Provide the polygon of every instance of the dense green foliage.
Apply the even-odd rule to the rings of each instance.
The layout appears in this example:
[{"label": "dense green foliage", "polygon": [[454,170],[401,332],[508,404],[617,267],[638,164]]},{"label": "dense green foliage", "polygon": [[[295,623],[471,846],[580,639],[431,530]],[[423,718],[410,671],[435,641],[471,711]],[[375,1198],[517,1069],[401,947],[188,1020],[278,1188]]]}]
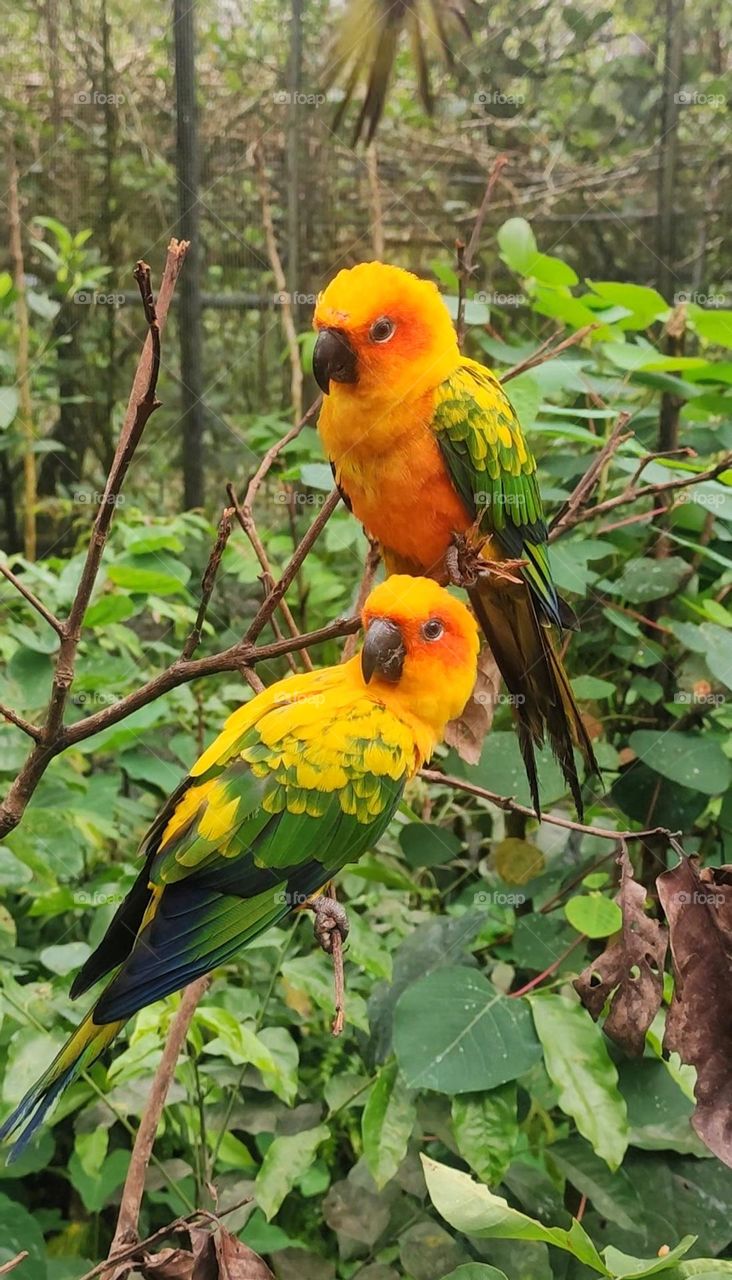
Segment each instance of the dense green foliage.
[{"label": "dense green foliage", "polygon": [[[263,137],[275,232],[285,263],[307,378],[313,295],[338,266],[371,256],[383,231],[387,258],[437,278],[456,316],[455,233],[468,237],[487,172],[500,149],[510,161],[488,212],[466,308],[467,351],[504,374],[552,336],[593,332],[505,383],[535,452],[548,516],[558,514],[625,411],[632,433],[603,468],[589,506],[625,499],[573,524],[551,544],[553,576],[581,618],[566,659],[607,784],[586,794],[586,822],[606,832],[669,827],[708,869],[732,862],[732,470],[667,493],[633,491],[706,473],[732,449],[732,307],[720,228],[729,201],[727,59],[719,2],[700,0],[686,23],[678,84],[663,84],[674,31],[646,0],[601,7],[484,5],[452,68],[431,68],[439,115],[430,121],[415,100],[411,54],[401,49],[373,170],[331,131],[333,102],[289,110],[282,93],[297,6],[257,0],[250,6],[200,4],[198,32],[204,203],[201,245],[207,506],[181,514],[178,318],[174,307],[163,344],[162,409],[151,421],[121,496],[83,632],[67,717],[69,724],[112,705],[174,661],[193,625],[227,479],[242,490],[257,461],[292,423],[287,357],[248,144]],[[332,1038],[332,964],[314,943],[309,916],[269,932],[215,977],[196,1013],[159,1128],[140,1221],[143,1234],[194,1208],[253,1200],[224,1219],[285,1280],[582,1280],[595,1276],[732,1276],[732,1171],[706,1149],[692,1127],[695,1071],[661,1049],[674,984],[670,973],[642,1057],[628,1057],[579,1004],[572,982],[620,930],[615,841],[576,828],[560,770],[545,752],[539,774],[546,811],[569,825],[542,824],[442,783],[415,780],[379,848],[339,878],[352,926],[346,953],[346,1032]],[[53,3],[6,14],[12,74],[0,107],[17,140],[28,302],[39,559],[22,557],[22,455],[27,446],[19,413],[17,297],[10,272],[0,271],[0,509],[7,564],[61,618],[72,602],[145,325],[131,290],[131,263],[145,255],[157,271],[176,222],[174,104],[168,17],[121,0],[80,0],[60,36]],[[52,761],[19,824],[0,845],[0,1117],[11,1110],[79,1019],[68,986],[137,873],[136,849],[164,799],[250,688],[232,672],[180,686]],[[0,1169],[0,1265],[25,1248],[18,1280],[76,1280],[108,1251],[132,1144],[179,996],[136,1015],[111,1053],[66,1095],[20,1163]],[[332,486],[317,438],[309,426],[285,448],[257,498],[256,522],[275,572],[282,569]],[[310,631],[352,610],[368,546],[358,524],[339,507],[287,595],[298,628]],[[0,703],[36,723],[46,708],[59,639],[12,587],[0,578]],[[242,637],[261,599],[260,564],[238,527],[227,544],[198,653],[214,653]],[[477,768],[440,747],[433,766],[500,795],[530,801],[507,698],[501,699]],[[315,96],[336,5],[303,5],[301,91]],[[628,843],[649,918],[662,917],[655,880],[678,856],[659,835]],[[0,719],[0,796],[18,774],[31,742]],[[731,1060],[730,1027],[712,1000],[701,1017],[720,1063]],[[660,217],[668,175],[675,182],[671,241]],[[267,685],[290,670],[282,658],[256,667]],[[338,661],[342,644],[313,647],[316,664]],[[669,126],[668,93],[686,94]]]},{"label": "dense green foliage", "polygon": [[[693,1234],[696,1254],[717,1255],[729,1245],[732,1174],[703,1149],[691,1128],[693,1073],[660,1055],[661,1014],[635,1062],[610,1046],[567,985],[619,924],[611,842],[503,814],[489,803],[418,781],[377,853],[341,877],[352,924],[347,956],[347,1033],[338,1041],[328,1037],[332,997],[329,961],[315,949],[307,921],[270,933],[217,977],[197,1013],[159,1136],[142,1226],[151,1228],[205,1199],[214,1180],[223,1206],[253,1190],[256,1208],[236,1211],[229,1222],[284,1275],[438,1278],[479,1257],[514,1279],[590,1275],[598,1255],[559,1238],[582,1197],[584,1226],[594,1241],[642,1258]],[[722,478],[687,489],[659,525],[651,498],[572,529],[551,548],[554,573],[582,617],[569,657],[610,790],[589,800],[589,821],[609,829],[668,824],[713,863],[729,858],[731,616],[725,605],[732,498]],[[67,998],[69,976],[95,944],[135,872],[134,850],[164,796],[246,690],[245,682],[227,676],[177,689],[53,762],[21,824],[2,847],[3,935],[2,1103],[15,1103],[78,1014]],[[632,414],[633,435],[610,463],[596,498],[602,502],[621,492],[656,439],[661,396],[679,396],[683,438],[699,456],[648,464],[642,483],[703,471],[729,443],[729,315],[689,310],[689,355],[667,358],[658,339],[669,308],[653,290],[607,283],[582,284],[558,258],[538,256],[529,225],[513,219],[501,228],[498,246],[535,318],[549,312],[569,327],[597,321],[593,340],[515,378],[507,385],[541,459],[543,491],[550,511],[566,499],[623,408]],[[177,998],[134,1018],[116,1055],[73,1088],[22,1163],[3,1171],[2,1248],[30,1247],[34,1275],[75,1276],[105,1245],[135,1128]],[[213,528],[200,514],[159,516],[121,502],[85,628],[72,702],[72,719],[112,703],[170,661],[190,628]],[[330,481],[313,436],[307,432],[290,446],[259,503],[270,556],[281,566],[311,516]],[[348,610],[366,545],[356,524],[340,509],[307,562],[292,604],[300,626],[314,627]],[[56,638],[18,596],[5,591],[0,698],[32,720],[46,704]],[[242,535],[234,536],[225,555],[203,646],[217,649],[239,636],[259,597],[254,559]],[[479,767],[472,771],[451,755],[445,767],[502,793],[528,799],[508,707],[500,707]],[[24,567],[24,579],[55,611],[66,611],[78,577],[89,511],[77,493],[76,551]],[[471,300],[469,344],[500,370],[530,355],[536,343],[519,323],[498,339],[481,300]],[[454,1190],[443,1165],[469,1170],[526,1215],[519,1230],[464,1231],[494,1204]],[[10,780],[24,758],[23,735],[7,725],[0,732],[2,772]],[[541,784],[548,807],[568,811],[558,769],[545,758]],[[658,842],[643,846],[647,883],[672,855]],[[277,419],[262,417],[251,440],[260,451],[282,431]],[[442,1222],[429,1209],[418,1152],[436,1160],[428,1185]],[[285,673],[283,662],[258,669],[267,682]],[[435,264],[448,291],[456,284],[445,261]],[[550,970],[526,997],[509,995]],[[464,1277],[497,1274],[476,1262]],[[320,662],[337,657],[334,646],[314,654]]]}]

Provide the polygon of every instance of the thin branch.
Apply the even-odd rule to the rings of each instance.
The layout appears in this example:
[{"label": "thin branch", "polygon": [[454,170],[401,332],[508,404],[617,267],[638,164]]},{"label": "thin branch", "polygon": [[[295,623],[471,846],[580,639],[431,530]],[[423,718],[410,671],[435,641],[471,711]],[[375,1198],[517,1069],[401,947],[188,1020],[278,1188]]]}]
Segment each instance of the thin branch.
[{"label": "thin branch", "polygon": [[[534,810],[517,802],[512,798],[499,795],[477,785],[432,769],[422,769],[419,775],[427,781],[449,786],[489,801],[504,811],[514,812],[530,818],[537,819]],[[674,837],[679,836],[681,832],[672,832],[666,827],[657,827],[642,831],[615,831],[591,825],[587,825],[551,814],[543,813],[540,821],[560,827],[601,838],[615,841],[635,839],[645,839],[656,835],[670,840]]]},{"label": "thin branch", "polygon": [[533,354],[510,368],[500,376],[500,382],[505,383],[524,372],[554,358],[562,352],[580,343],[592,332],[601,326],[595,322],[576,331],[568,337],[555,344],[555,340],[562,334],[563,330],[559,329],[542,343]]},{"label": "thin branch", "polygon": [[475,271],[475,261],[479,246],[480,238],[487,213],[490,206],[494,190],[502,171],[508,162],[508,155],[501,154],[496,157],[488,178],[481,204],[476,215],[467,248],[462,240],[456,240],[456,247],[458,284],[458,304],[456,324],[458,343],[462,349],[465,336],[465,302],[468,283]]},{"label": "thin branch", "polygon": [[[369,549],[367,554],[363,572],[356,599],[354,611],[357,616],[361,615],[366,600],[372,588],[374,580],[381,558],[379,543],[369,538]],[[349,661],[354,655],[357,647],[357,639],[355,633],[347,638],[343,648],[341,662]]]},{"label": "thin branch", "polygon": [[6,1275],[29,1256],[28,1251],[24,1250],[20,1252],[13,1258],[0,1265],[0,1276]]},{"label": "thin branch", "polygon": [[303,562],[341,500],[338,490],[333,490],[326,500],[318,515],[301,540],[283,574],[264,601],[247,631],[245,639],[250,642],[256,639],[299,571]]},{"label": "thin branch", "polygon": [[224,508],[219,523],[216,540],[210,554],[201,585],[201,597],[195,623],[182,649],[181,656],[184,660],[190,659],[200,643],[207,612],[220,564],[231,533],[233,512],[232,508]]},{"label": "thin branch", "polygon": [[41,740],[42,734],[42,730],[37,726],[26,720],[13,710],[0,703],[0,716],[12,724],[37,742]]},{"label": "thin branch", "polygon": [[585,934],[579,934],[557,958],[539,974],[520,988],[508,993],[511,998],[521,997],[537,987],[548,977],[554,974],[563,962],[580,943],[584,942],[588,939]]},{"label": "thin branch", "polygon": [[122,1263],[137,1260],[153,1245],[170,1235],[174,1235],[199,1223],[205,1223],[217,1225],[220,1219],[250,1203],[252,1197],[248,1196],[214,1213],[201,1209],[196,1210],[190,1214],[175,1219],[138,1242],[133,1244],[98,1264],[83,1275],[79,1280],[94,1280],[98,1276]]},{"label": "thin branch", "polygon": [[362,622],[358,616],[337,619],[323,627],[297,637],[289,637],[271,644],[258,647],[244,639],[224,651],[196,659],[185,660],[179,659],[138,688],[119,700],[66,727],[52,754],[58,754],[63,750],[119,722],[164,694],[182,685],[203,677],[234,671],[246,672],[247,668],[317,644],[349,635],[359,630]]},{"label": "thin branch", "polygon": [[549,541],[554,540],[567,528],[572,527],[574,516],[583,508],[599,482],[609,460],[621,445],[633,436],[633,431],[626,432],[625,428],[630,420],[630,414],[624,411],[620,413],[608,439],[593,459],[587,470],[581,478],[567,501],[556,514],[550,524]]},{"label": "thin branch", "polygon": [[[26,759],[0,807],[0,839],[17,825],[28,802],[50,762],[65,747],[64,710],[74,676],[74,669],[84,616],[94,587],[120,491],[144,428],[157,404],[156,389],[160,360],[160,335],[188,246],[186,242],[172,240],[169,244],[157,307],[153,304],[149,268],[139,262],[135,272],[148,325],[148,332],[138,364],[118,444],[92,530],[86,557],[68,617],[61,625],[61,641],[57,655],[50,698],[40,738]],[[53,627],[52,615],[43,614]],[[28,599],[27,589],[21,592]]]},{"label": "thin branch", "polygon": [[64,627],[62,623],[25,585],[21,579],[4,564],[0,563],[0,574],[8,580],[32,607],[40,614],[59,636],[64,636]]},{"label": "thin branch", "polygon": [[674,491],[717,478],[732,467],[732,452],[728,452],[721,461],[705,471],[667,481],[642,486],[638,488],[627,487],[623,492],[592,507],[575,512],[570,520],[563,523],[563,532],[579,523],[596,517],[623,505],[633,503],[647,497],[655,498],[660,494]]},{"label": "thin branch", "polygon": [[[232,483],[228,481],[226,488],[236,518],[249,540],[262,569],[262,578],[266,597],[270,594],[274,586],[275,579],[267,553],[259,534],[252,513],[247,511],[240,504]],[[287,602],[283,599],[279,603],[279,609],[292,636],[298,636],[300,632]],[[281,636],[273,613],[270,618],[277,639]],[[307,667],[309,658],[304,661]]]},{"label": "thin branch", "polygon": [[[146,1175],[159,1122],[181,1050],[186,1039],[197,1005],[210,984],[210,975],[204,975],[185,988],[179,1008],[171,1024],[161,1058],[155,1073],[147,1100],[139,1124],[123,1189],[116,1229],[109,1252],[108,1260],[123,1247],[138,1241],[138,1221],[144,1193]],[[123,1267],[120,1272],[115,1272],[115,1278],[126,1271]]]}]

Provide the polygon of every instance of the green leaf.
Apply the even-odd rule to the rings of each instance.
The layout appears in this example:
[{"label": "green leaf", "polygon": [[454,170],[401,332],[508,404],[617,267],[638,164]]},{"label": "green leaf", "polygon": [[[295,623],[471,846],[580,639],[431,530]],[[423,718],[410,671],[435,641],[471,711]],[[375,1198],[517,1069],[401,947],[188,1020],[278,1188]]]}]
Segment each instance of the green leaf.
[{"label": "green leaf", "polygon": [[618,322],[621,329],[645,329],[655,320],[666,314],[670,306],[655,289],[631,283],[609,282],[595,282],[588,280],[587,282],[593,292],[607,302],[626,308],[631,314],[628,320]]},{"label": "green leaf", "polygon": [[112,1151],[104,1161],[100,1169],[92,1173],[86,1171],[77,1152],[72,1153],[68,1163],[68,1170],[72,1184],[80,1196],[89,1213],[100,1213],[125,1180],[130,1157],[130,1151],[118,1148]]},{"label": "green leaf", "polygon": [[439,865],[450,861],[460,853],[462,846],[460,841],[453,832],[437,824],[427,823],[410,823],[399,830],[399,841],[407,862],[412,867]]},{"label": "green leaf", "polygon": [[498,230],[497,239],[502,259],[516,272],[521,275],[528,275],[527,266],[536,255],[538,251],[535,237],[532,228],[524,218],[515,217],[507,220]]},{"label": "green leaf", "polygon": [[174,575],[145,568],[138,568],[133,565],[118,564],[110,566],[108,570],[108,577],[113,583],[133,593],[153,594],[164,595],[183,592],[185,588],[184,583]]},{"label": "green leaf", "polygon": [[416,1108],[412,1093],[404,1085],[399,1076],[397,1061],[393,1059],[381,1069],[367,1100],[362,1116],[362,1131],[364,1156],[370,1172],[380,1191],[394,1177],[404,1158],[416,1118]]},{"label": "green leaf", "polygon": [[705,310],[700,307],[695,306],[689,308],[688,316],[698,334],[714,344],[728,347],[732,347],[732,310],[717,309],[713,310]]},{"label": "green leaf", "polygon": [[622,574],[615,585],[618,594],[634,603],[642,603],[673,594],[689,571],[689,565],[681,557],[669,556],[661,559],[645,557],[628,561],[624,567]]},{"label": "green leaf", "polygon": [[629,746],[650,768],[663,777],[706,795],[717,795],[726,791],[732,781],[732,766],[723,751],[719,741],[709,735],[703,736],[691,733],[671,730],[637,730],[630,735]]},{"label": "green leaf", "polygon": [[490,1089],[520,1076],[534,1064],[540,1052],[526,1003],[502,995],[480,974],[468,968],[454,967],[435,971],[406,989],[397,1003],[394,1021],[394,1050],[408,1085],[450,1094]]},{"label": "green leaf", "polygon": [[572,690],[577,698],[583,700],[603,700],[614,695],[616,691],[616,685],[606,680],[590,675],[581,675],[571,680]]},{"label": "green leaf", "polygon": [[580,1004],[556,994],[543,994],[529,997],[537,1033],[544,1049],[544,1066],[557,1089],[560,1108],[574,1120],[580,1133],[613,1171],[620,1165],[628,1145],[628,1123],[626,1103],[618,1089],[618,1073],[610,1057],[602,1031]]},{"label": "green leaf", "polygon": [[6,429],[13,421],[17,413],[19,405],[19,398],[17,390],[13,387],[2,387],[0,390],[0,430]]},{"label": "green leaf", "polygon": [[493,1194],[485,1187],[475,1183],[469,1175],[448,1167],[422,1155],[421,1158],[429,1195],[437,1211],[450,1225],[463,1234],[476,1238],[516,1239],[538,1241],[549,1244],[572,1254],[585,1264],[606,1277],[610,1275],[594,1245],[579,1223],[574,1220],[570,1229],[544,1226],[538,1221],[509,1206],[506,1200]]},{"label": "green leaf", "polygon": [[516,1084],[512,1081],[495,1089],[476,1093],[456,1095],[453,1099],[451,1111],[453,1129],[459,1152],[480,1179],[491,1186],[500,1183],[512,1160],[518,1138],[517,1099]]},{"label": "green leaf", "polygon": [[678,1259],[684,1256],[695,1242],[696,1236],[688,1235],[683,1238],[678,1245],[662,1258],[638,1258],[624,1253],[610,1245],[603,1252],[606,1263],[616,1280],[634,1280],[670,1271]]},{"label": "green leaf", "polygon": [[80,967],[91,953],[91,949],[87,943],[81,942],[70,943],[48,946],[41,951],[40,959],[44,966],[52,972],[64,976]]},{"label": "green leaf", "polygon": [[625,1231],[634,1232],[643,1212],[642,1202],[630,1179],[621,1167],[615,1172],[610,1172],[605,1164],[583,1140],[576,1137],[552,1144],[547,1150],[548,1158],[580,1193],[585,1195],[596,1210]]},{"label": "green leaf", "polygon": [[126,596],[122,595],[105,594],[101,598],[88,608],[84,616],[83,626],[88,627],[101,627],[116,622],[124,621],[135,614],[137,610],[133,601]]},{"label": "green leaf", "polygon": [[444,1280],[507,1280],[505,1273],[487,1264],[471,1262],[463,1265],[450,1273]]},{"label": "green leaf", "polygon": [[267,1150],[255,1181],[255,1193],[257,1202],[268,1220],[275,1216],[287,1195],[298,1180],[309,1168],[319,1147],[329,1136],[328,1126],[321,1124],[314,1128],[292,1135],[277,1135]]},{"label": "green leaf", "polygon": [[622,927],[622,912],[615,902],[599,893],[573,895],[565,905],[565,915],[574,928],[591,938],[604,938],[616,932]]},{"label": "green leaf", "polygon": [[728,689],[732,689],[732,633],[714,623],[706,623],[697,629],[698,641],[702,645],[706,662],[712,675],[723,683]]},{"label": "green leaf", "polygon": [[18,1280],[47,1280],[48,1273],[46,1248],[42,1231],[36,1215],[31,1215],[21,1202],[0,1194],[0,1266],[10,1261],[23,1250],[29,1255],[18,1267]]}]

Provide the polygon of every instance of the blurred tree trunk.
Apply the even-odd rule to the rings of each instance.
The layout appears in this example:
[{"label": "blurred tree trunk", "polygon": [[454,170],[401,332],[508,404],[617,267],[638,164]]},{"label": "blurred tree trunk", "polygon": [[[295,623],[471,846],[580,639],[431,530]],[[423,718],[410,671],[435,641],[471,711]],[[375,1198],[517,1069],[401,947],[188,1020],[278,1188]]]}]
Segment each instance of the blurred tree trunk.
[{"label": "blurred tree trunk", "polygon": [[180,281],[178,318],[180,339],[182,403],[182,464],[184,487],[183,504],[186,509],[204,505],[203,444],[204,413],[203,400],[201,298],[200,287],[201,246],[198,196],[200,177],[195,59],[195,0],[174,0],[173,11],[174,20],[177,133],[176,161],[179,217],[178,235],[192,243]]},{"label": "blurred tree trunk", "polygon": [[681,90],[684,32],[684,0],[665,0],[665,25],[659,148],[657,224],[658,288],[668,302],[672,301],[678,286],[676,267],[678,260],[674,211],[677,198],[678,138],[679,94]]},{"label": "blurred tree trunk", "polygon": [[291,0],[290,29],[290,44],[288,66],[288,83],[289,103],[287,133],[287,282],[292,301],[294,323],[299,328],[301,306],[295,296],[304,290],[300,280],[300,115],[302,108],[299,101],[302,91],[302,32],[303,0]]},{"label": "blurred tree trunk", "polygon": [[18,418],[23,439],[23,544],[25,557],[31,561],[35,560],[37,539],[36,528],[37,486],[36,455],[34,451],[35,440],[32,417],[29,347],[29,321],[26,292],[21,226],[18,172],[14,144],[10,141],[8,157],[8,199],[10,246],[14,285],[16,293],[15,310],[17,325],[17,349],[16,382],[19,400]]}]

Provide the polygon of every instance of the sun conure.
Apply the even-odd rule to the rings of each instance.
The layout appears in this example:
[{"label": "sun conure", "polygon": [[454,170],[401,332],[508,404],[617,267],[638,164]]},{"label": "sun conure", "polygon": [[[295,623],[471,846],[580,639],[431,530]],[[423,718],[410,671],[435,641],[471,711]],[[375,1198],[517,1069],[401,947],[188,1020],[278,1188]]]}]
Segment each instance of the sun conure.
[{"label": "sun conure", "polygon": [[240,948],[321,890],[344,865],[355,860],[379,839],[398,805],[405,783],[431,754],[448,720],[462,710],[475,680],[478,646],[477,626],[466,607],[431,580],[394,575],[371,592],[363,609],[364,641],[360,654],[343,664],[281,680],[238,709],[165,805],[143,843],[144,866],[101,941],[75,978],[70,994],[78,996],[111,971],[117,971],[52,1064],[0,1127],[0,1140],[25,1125],[10,1154],[17,1156],[63,1089],[100,1056],[132,1014],[230,960]]},{"label": "sun conure", "polygon": [[429,575],[442,582],[459,580],[455,558],[456,536],[467,535],[490,573],[480,575],[469,592],[471,602],[511,696],[520,745],[537,814],[540,803],[534,751],[548,738],[570,787],[580,816],[583,806],[572,746],[578,745],[589,771],[599,772],[590,741],[549,630],[577,623],[571,610],[557,595],[548,563],[547,536],[534,460],[507,394],[491,370],[461,355],[451,318],[435,284],[388,264],[369,262],[341,271],[318,298],[313,321],[318,333],[313,356],[314,375],[325,396],[319,418],[319,431],[342,497],[382,549],[388,572]]}]

